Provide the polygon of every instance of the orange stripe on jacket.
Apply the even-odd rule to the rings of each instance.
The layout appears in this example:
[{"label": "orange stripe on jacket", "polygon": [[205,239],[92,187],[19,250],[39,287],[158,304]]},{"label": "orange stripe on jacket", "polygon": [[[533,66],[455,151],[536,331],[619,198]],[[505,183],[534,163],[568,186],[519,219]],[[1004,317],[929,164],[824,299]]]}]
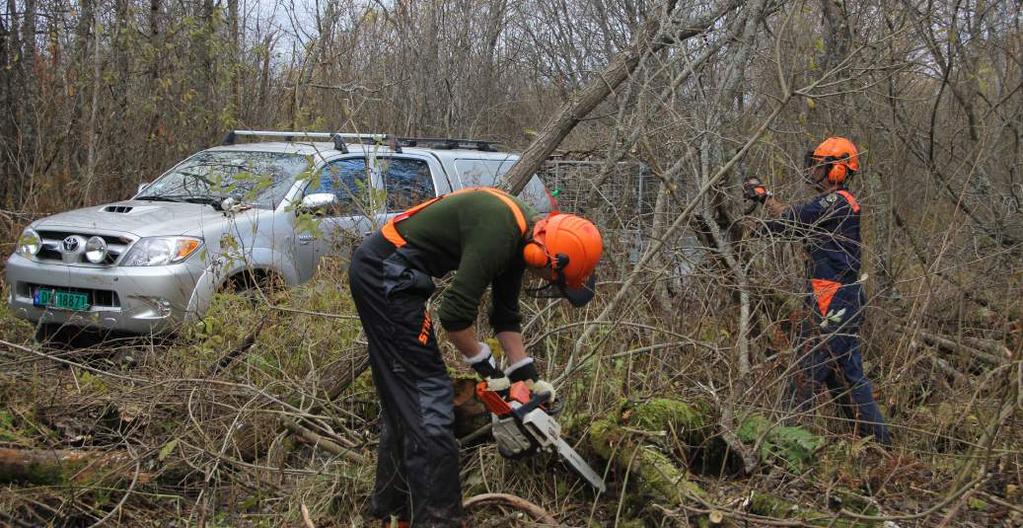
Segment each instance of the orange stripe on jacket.
[{"label": "orange stripe on jacket", "polygon": [[843,196],[850,205],[854,213],[860,213],[861,208],[856,199],[849,191],[842,189],[844,190],[838,190],[836,194]]},{"label": "orange stripe on jacket", "polygon": [[436,197],[413,207],[393,217],[386,222],[381,231],[384,237],[396,247],[402,247],[408,243],[396,229],[395,224],[415,215],[423,209],[445,197],[465,192],[476,191],[486,192],[500,199],[512,212],[520,231],[520,235],[525,235],[527,228],[527,222],[521,210],[507,194],[497,189],[486,187],[471,187]]},{"label": "orange stripe on jacket", "polygon": [[814,295],[822,315],[826,316],[830,305],[841,284],[841,283],[834,281],[822,279],[812,279],[811,283]]}]

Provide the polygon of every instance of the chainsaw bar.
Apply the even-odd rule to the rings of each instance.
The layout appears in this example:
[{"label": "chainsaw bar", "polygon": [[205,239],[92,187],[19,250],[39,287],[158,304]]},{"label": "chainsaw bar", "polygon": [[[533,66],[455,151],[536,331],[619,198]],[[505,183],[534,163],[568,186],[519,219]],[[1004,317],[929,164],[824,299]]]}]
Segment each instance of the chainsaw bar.
[{"label": "chainsaw bar", "polygon": [[602,494],[607,490],[603,480],[568,443],[561,438],[561,426],[542,405],[549,399],[550,394],[532,394],[523,382],[517,382],[510,387],[507,394],[503,396],[496,391],[490,391],[486,381],[479,383],[476,388],[476,395],[492,415],[492,432],[498,447],[498,452],[506,458],[514,459],[534,453],[539,449],[548,450],[553,447],[561,458],[580,476]]},{"label": "chainsaw bar", "polygon": [[604,481],[564,439],[559,438],[555,444],[558,453],[571,468],[592,486],[602,494],[607,490]]}]

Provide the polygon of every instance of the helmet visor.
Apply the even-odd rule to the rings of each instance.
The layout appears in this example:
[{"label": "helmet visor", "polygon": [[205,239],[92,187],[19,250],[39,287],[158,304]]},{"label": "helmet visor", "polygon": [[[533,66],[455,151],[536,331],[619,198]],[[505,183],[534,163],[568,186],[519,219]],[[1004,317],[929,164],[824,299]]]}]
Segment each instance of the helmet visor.
[{"label": "helmet visor", "polygon": [[581,307],[589,303],[593,298],[595,293],[596,273],[591,273],[585,284],[578,288],[569,288],[562,280],[555,284],[561,292],[563,297],[567,299],[574,307]]},{"label": "helmet visor", "polygon": [[580,307],[585,305],[591,301],[595,294],[596,273],[593,273],[582,287],[576,288],[572,288],[565,284],[564,280],[548,281],[544,281],[543,285],[539,287],[526,290],[529,295],[536,298],[565,298],[575,307]]}]

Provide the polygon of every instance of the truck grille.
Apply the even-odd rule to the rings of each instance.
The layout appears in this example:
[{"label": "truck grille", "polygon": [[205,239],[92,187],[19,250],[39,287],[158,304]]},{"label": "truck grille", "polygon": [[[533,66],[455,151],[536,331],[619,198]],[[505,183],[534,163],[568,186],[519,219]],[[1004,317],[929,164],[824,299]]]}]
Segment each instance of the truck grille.
[{"label": "truck grille", "polygon": [[41,229],[37,231],[42,240],[42,246],[36,257],[41,260],[46,261],[63,262],[62,246],[63,240],[70,236],[77,235],[86,241],[93,236],[99,236],[107,242],[108,251],[106,259],[101,264],[93,264],[85,258],[84,252],[80,253],[71,263],[98,267],[113,265],[117,260],[136,239],[129,236],[98,233],[86,233]]},{"label": "truck grille", "polygon": [[37,290],[43,288],[86,294],[89,300],[89,304],[93,306],[104,307],[121,307],[118,295],[115,291],[109,290],[69,287],[32,283],[18,283],[18,296],[32,298]]}]

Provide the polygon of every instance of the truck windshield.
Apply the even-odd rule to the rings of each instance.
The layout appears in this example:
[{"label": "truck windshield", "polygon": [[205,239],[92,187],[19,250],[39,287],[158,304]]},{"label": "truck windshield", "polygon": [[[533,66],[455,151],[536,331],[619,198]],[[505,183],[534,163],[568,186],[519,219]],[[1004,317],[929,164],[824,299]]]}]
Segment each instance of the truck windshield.
[{"label": "truck windshield", "polygon": [[208,203],[230,197],[240,202],[259,208],[271,209],[276,208],[297,179],[312,175],[313,162],[311,157],[295,154],[268,152],[211,151],[200,153],[182,162],[144,189],[135,199]]}]

